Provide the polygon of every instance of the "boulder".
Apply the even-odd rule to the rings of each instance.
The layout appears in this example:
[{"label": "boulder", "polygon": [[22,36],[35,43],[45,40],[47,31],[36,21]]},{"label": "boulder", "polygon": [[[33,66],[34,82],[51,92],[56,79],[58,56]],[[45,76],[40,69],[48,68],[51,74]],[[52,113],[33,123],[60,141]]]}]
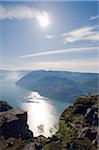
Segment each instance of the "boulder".
[{"label": "boulder", "polygon": [[89,109],[88,109],[85,115],[86,122],[91,125],[98,126],[98,107],[95,105],[94,105]]},{"label": "boulder", "polygon": [[93,129],[88,127],[84,127],[81,131],[81,134],[80,132],[79,137],[83,137],[82,138],[86,137],[92,141],[96,139],[97,133],[97,132],[93,130]]},{"label": "boulder", "polygon": [[[7,139],[11,137],[15,138],[30,139],[33,137],[33,133],[29,130],[28,131],[27,118],[27,112],[22,110],[16,110],[15,108],[11,108],[7,103],[3,103],[6,105],[5,106],[5,107],[2,108],[9,108],[8,107],[8,105],[10,109],[9,109],[5,111],[0,112],[0,136],[2,136],[3,135],[5,139]],[[5,105],[3,105],[1,106],[4,106]],[[7,105],[7,107],[6,106]]]},{"label": "boulder", "polygon": [[87,111],[87,109],[91,108],[92,105],[96,104],[98,100],[98,96],[80,96],[76,101],[74,104],[73,109],[73,114],[80,114],[85,115]]}]

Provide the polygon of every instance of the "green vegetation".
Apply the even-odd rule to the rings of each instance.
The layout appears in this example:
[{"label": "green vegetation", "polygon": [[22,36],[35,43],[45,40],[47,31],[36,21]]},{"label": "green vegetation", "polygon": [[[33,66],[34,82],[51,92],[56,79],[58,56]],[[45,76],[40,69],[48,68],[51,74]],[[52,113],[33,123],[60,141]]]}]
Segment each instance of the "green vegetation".
[{"label": "green vegetation", "polygon": [[62,139],[65,144],[71,141],[75,136],[76,130],[72,128],[68,127],[68,125],[62,120],[61,120],[59,125],[59,129],[58,134]]}]

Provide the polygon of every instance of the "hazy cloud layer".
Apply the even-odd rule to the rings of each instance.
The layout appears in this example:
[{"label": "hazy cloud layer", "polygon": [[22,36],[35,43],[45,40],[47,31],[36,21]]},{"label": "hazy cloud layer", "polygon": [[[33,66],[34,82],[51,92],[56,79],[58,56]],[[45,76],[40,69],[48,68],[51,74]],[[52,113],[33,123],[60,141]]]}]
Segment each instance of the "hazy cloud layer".
[{"label": "hazy cloud layer", "polygon": [[3,69],[16,70],[14,69],[19,70],[25,69],[30,70],[28,69],[33,70],[42,70],[40,69],[49,70],[58,70],[73,71],[88,72],[99,72],[98,62],[96,61],[92,62],[94,61],[84,60],[85,61],[79,60],[70,60],[72,61],[67,60],[66,61],[62,61],[50,62],[39,62],[35,63],[35,62],[19,64],[12,64],[14,65],[10,64],[0,65],[0,69]]},{"label": "hazy cloud layer", "polygon": [[97,47],[77,47],[79,48],[75,48],[63,49],[58,50],[44,51],[35,53],[24,55],[19,57],[19,59],[30,58],[31,57],[42,56],[49,55],[58,54],[70,52],[77,52],[84,51],[97,50]]},{"label": "hazy cloud layer", "polygon": [[66,44],[67,43],[71,43],[77,41],[87,41],[85,40],[90,41],[88,40],[95,41],[99,41],[99,32],[95,29],[97,29],[97,26],[86,26],[88,27],[83,27],[72,31],[67,33],[63,33],[62,35],[63,39],[63,43]]},{"label": "hazy cloud layer", "polygon": [[99,15],[95,16],[90,17],[89,21],[90,20],[94,20],[99,19]]},{"label": "hazy cloud layer", "polygon": [[50,34],[52,35],[46,35],[45,37],[49,39],[53,39],[55,36],[55,34]]},{"label": "hazy cloud layer", "polygon": [[48,14],[48,12],[39,10],[40,9],[33,9],[33,8],[26,5],[9,5],[5,6],[1,4],[0,7],[0,19],[16,19],[20,20],[25,19],[32,19],[33,18],[38,20],[39,19],[41,15],[45,17],[47,17],[51,14]]}]

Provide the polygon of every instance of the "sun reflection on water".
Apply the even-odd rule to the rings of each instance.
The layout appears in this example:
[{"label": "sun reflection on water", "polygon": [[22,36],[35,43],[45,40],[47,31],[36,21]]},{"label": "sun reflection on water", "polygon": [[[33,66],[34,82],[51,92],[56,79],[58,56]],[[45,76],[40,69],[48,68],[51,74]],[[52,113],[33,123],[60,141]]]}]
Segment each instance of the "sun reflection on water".
[{"label": "sun reflection on water", "polygon": [[57,127],[58,122],[58,118],[56,117],[57,115],[56,116],[57,111],[54,106],[51,105],[51,103],[49,103],[48,99],[45,98],[39,95],[40,94],[36,92],[32,92],[29,96],[25,98],[23,103],[22,104],[22,108],[28,112],[28,124],[31,131],[32,129],[34,136],[39,136],[37,135],[41,134],[47,137],[50,136],[56,132],[58,125]]}]

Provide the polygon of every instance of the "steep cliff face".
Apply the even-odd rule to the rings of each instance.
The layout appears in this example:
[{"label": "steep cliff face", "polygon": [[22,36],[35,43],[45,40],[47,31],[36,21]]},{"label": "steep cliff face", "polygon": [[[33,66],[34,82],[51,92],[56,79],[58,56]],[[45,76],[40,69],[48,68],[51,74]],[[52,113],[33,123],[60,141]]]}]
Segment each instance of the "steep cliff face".
[{"label": "steep cliff face", "polygon": [[[66,109],[65,110],[62,114],[60,118],[60,126],[59,133],[63,125],[65,126],[72,132],[69,138],[70,138],[67,143],[67,150],[73,149],[74,150],[78,149],[77,150],[81,149],[88,150],[86,149],[95,150],[97,147],[97,140],[98,132],[97,134],[98,122],[98,96],[92,96],[88,95],[90,96],[84,96],[78,97],[76,101],[73,105]],[[66,134],[65,135],[66,137]]]},{"label": "steep cliff face", "polygon": [[7,139],[11,137],[18,138],[26,139],[30,138],[34,137],[33,136],[32,132],[28,129],[27,120],[27,112],[20,110],[16,110],[16,109],[11,107],[5,102],[0,101],[1,108],[2,108],[2,105],[4,109],[0,109],[4,111],[0,112],[0,136],[2,136],[3,135],[5,139]]},{"label": "steep cliff face", "polygon": [[97,149],[98,135],[97,131],[98,125],[98,96],[92,96],[88,95],[90,96],[82,96],[78,97],[73,105],[65,109],[63,113],[61,114],[59,124],[59,129],[57,133],[51,139],[49,143],[44,146],[43,150],[81,150],[95,150]]},{"label": "steep cliff face", "polygon": [[[11,150],[9,149],[18,150],[96,150],[97,148],[97,140],[98,135],[97,131],[98,125],[98,96],[92,96],[88,95],[90,96],[84,96],[78,97],[73,105],[65,109],[63,113],[61,114],[59,124],[59,129],[56,134],[51,137],[46,138],[46,137],[40,135],[39,137],[33,137],[32,133],[28,130],[27,121],[27,113],[21,110],[17,110],[13,108],[10,108],[5,111],[1,112],[0,113],[0,150]],[[5,140],[1,138],[4,136]],[[8,108],[8,107],[9,106],[5,107]]]}]

